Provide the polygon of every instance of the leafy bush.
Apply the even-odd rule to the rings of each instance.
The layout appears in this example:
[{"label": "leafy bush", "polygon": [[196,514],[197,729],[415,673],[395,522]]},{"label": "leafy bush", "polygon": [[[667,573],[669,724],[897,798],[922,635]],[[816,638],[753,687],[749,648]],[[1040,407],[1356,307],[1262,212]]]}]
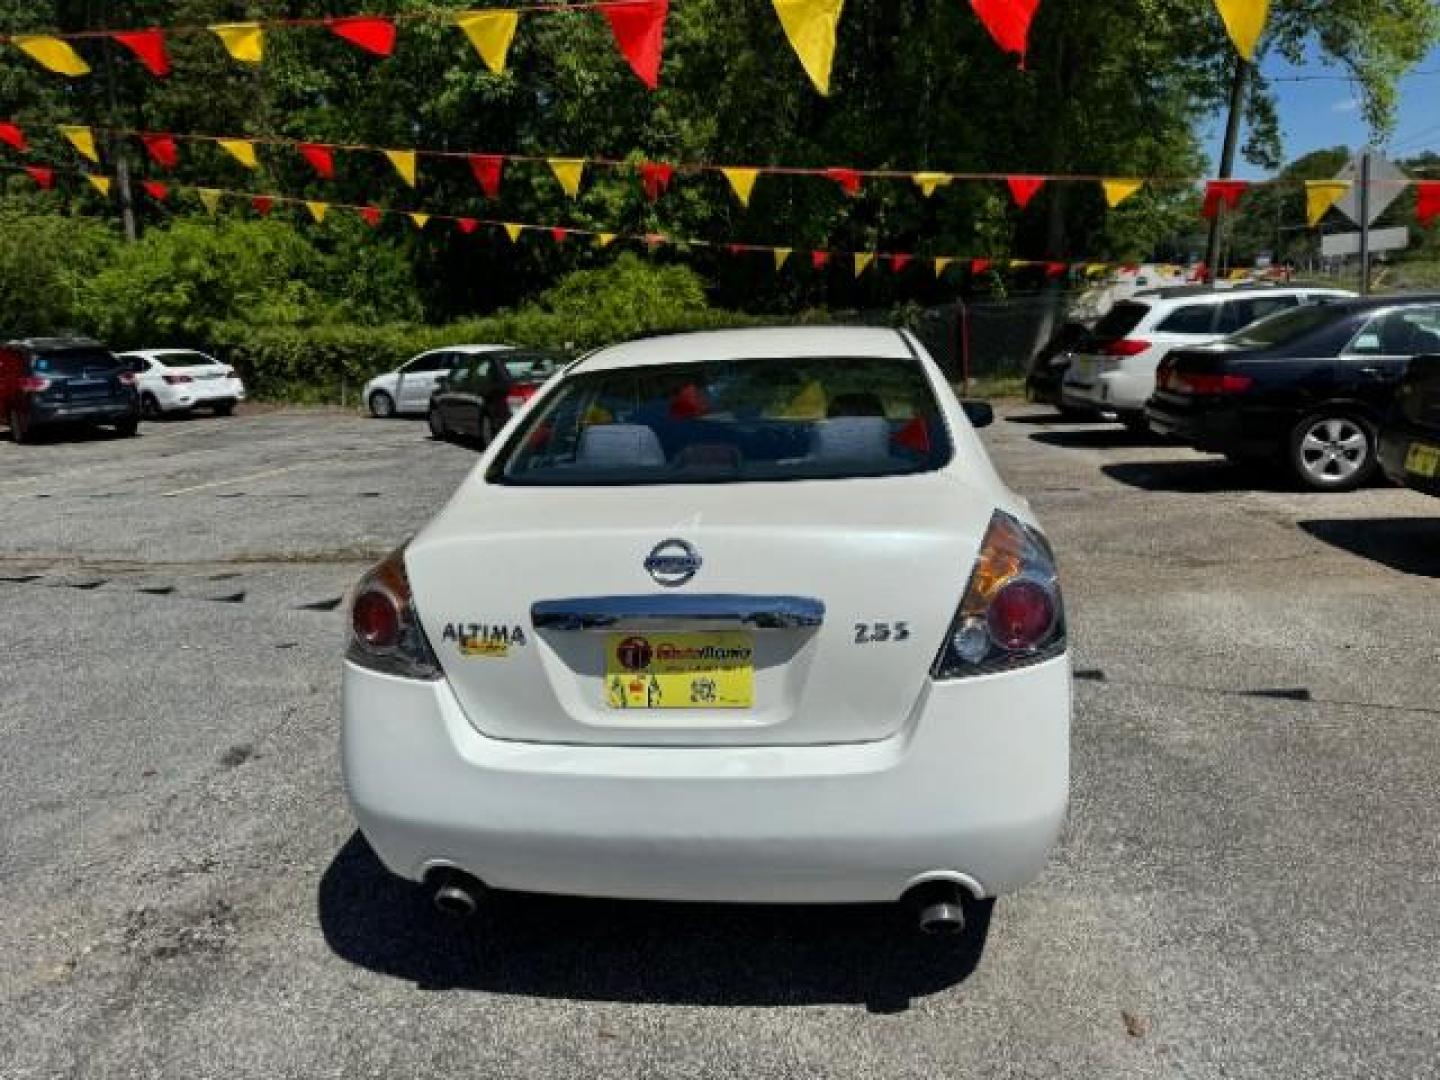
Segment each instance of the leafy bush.
[{"label": "leafy bush", "polygon": [[32,213],[7,208],[0,211],[0,339],[28,336],[41,336],[87,328],[77,313],[77,297],[87,282],[101,270],[119,245],[119,237],[109,226],[91,219]]}]

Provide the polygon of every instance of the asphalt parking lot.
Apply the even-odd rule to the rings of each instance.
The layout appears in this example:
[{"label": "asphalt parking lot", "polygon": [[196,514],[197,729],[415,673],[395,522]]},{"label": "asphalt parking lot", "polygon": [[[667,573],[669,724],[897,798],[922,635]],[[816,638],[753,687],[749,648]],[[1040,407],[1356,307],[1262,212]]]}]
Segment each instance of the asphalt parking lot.
[{"label": "asphalt parking lot", "polygon": [[436,919],[418,892],[385,876],[356,834],[344,803],[336,752],[338,664],[345,588],[448,498],[474,456],[428,439],[424,424],[285,412],[148,424],[136,440],[97,438],[18,447],[0,438],[0,1016],[0,1076],[476,1076],[852,1077],[1433,1076],[1440,982],[1440,502],[1388,487],[1323,497],[1113,428],[1055,424],[1043,408],[1015,405],[985,434],[1001,472],[1037,508],[1062,558],[1077,666],[1073,808],[1065,839],[1040,883],[997,904],[982,954],[908,936],[886,910],[719,909],[511,897],[486,921],[458,930]]}]

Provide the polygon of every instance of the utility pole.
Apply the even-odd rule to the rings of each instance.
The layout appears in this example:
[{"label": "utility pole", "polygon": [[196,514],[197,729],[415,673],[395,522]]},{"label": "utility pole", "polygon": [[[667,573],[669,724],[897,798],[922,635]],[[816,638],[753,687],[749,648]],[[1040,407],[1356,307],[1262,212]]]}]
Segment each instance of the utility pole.
[{"label": "utility pole", "polygon": [[1370,243],[1370,198],[1372,163],[1372,150],[1367,146],[1362,152],[1360,159],[1359,178],[1360,188],[1358,192],[1360,225],[1359,234],[1360,288],[1360,296],[1369,296],[1371,280],[1370,265],[1371,260]]},{"label": "utility pole", "polygon": [[[1228,117],[1219,170],[1219,179],[1228,179],[1232,176],[1245,95],[1249,80],[1251,63],[1237,53],[1230,97]],[[1220,255],[1221,226],[1225,210],[1224,205],[1218,206],[1210,224],[1205,264],[1212,284],[1216,279]]]},{"label": "utility pole", "polygon": [[102,55],[107,98],[110,133],[106,140],[110,159],[115,163],[117,192],[120,202],[123,231],[127,241],[133,243],[138,239],[138,234],[129,164],[124,152],[124,140],[115,132],[122,126],[119,122],[118,97],[112,50],[107,44]]}]

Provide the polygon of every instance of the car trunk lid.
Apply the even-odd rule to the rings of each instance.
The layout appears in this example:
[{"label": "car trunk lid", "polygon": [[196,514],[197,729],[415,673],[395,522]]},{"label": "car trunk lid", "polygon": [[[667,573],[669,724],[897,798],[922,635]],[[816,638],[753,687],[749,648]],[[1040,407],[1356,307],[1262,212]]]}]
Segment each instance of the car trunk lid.
[{"label": "car trunk lid", "polygon": [[522,741],[624,745],[793,745],[877,740],[901,730],[925,689],[930,668],[954,614],[994,506],[951,475],[929,474],[878,479],[780,483],[549,489],[467,484],[448,511],[410,546],[405,560],[423,625],[470,723],[489,736]]}]

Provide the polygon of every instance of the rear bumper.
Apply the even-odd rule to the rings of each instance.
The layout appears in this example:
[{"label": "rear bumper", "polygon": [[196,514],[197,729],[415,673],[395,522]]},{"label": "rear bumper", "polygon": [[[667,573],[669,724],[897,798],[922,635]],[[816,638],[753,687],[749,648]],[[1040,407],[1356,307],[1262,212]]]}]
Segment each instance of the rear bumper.
[{"label": "rear bumper", "polygon": [[148,391],[154,398],[162,411],[183,411],[195,408],[238,403],[245,400],[244,385],[237,380],[222,380],[209,385],[203,383],[159,388]]},{"label": "rear bumper", "polygon": [[1147,399],[1154,387],[1154,371],[1139,374],[1121,369],[1097,373],[1087,381],[1067,377],[1062,389],[1065,403],[1082,408],[1126,414],[1139,415],[1143,410]]},{"label": "rear bumper", "polygon": [[1170,437],[1203,451],[1217,453],[1245,453],[1273,449],[1268,443],[1263,447],[1252,445],[1245,435],[1239,414],[1233,411],[1217,411],[1198,408],[1187,410],[1177,409],[1153,397],[1145,407],[1145,417],[1152,431]]},{"label": "rear bumper", "polygon": [[31,423],[36,427],[74,423],[113,423],[139,418],[138,399],[131,397],[127,400],[104,399],[92,402],[85,401],[71,402],[44,402],[32,400],[29,404],[29,415]]},{"label": "rear bumper", "polygon": [[1433,428],[1422,428],[1402,421],[1389,423],[1382,432],[1379,447],[1379,460],[1383,471],[1391,481],[1432,496],[1440,497],[1440,475],[1428,478],[1408,471],[1405,466],[1412,444],[1420,443],[1440,448],[1440,431]]},{"label": "rear bumper", "polygon": [[447,683],[405,681],[346,664],[343,682],[343,761],[348,797],[362,829],[383,862],[398,875],[418,881],[434,866],[457,866],[496,888],[557,894],[689,901],[814,903],[894,901],[919,879],[943,874],[987,896],[1014,890],[1038,876],[1063,823],[1069,791],[1070,663],[1066,656],[1025,671],[929,686],[903,732],[883,741],[853,745],[683,748],[602,747],[506,742],[484,737],[467,722]]}]

